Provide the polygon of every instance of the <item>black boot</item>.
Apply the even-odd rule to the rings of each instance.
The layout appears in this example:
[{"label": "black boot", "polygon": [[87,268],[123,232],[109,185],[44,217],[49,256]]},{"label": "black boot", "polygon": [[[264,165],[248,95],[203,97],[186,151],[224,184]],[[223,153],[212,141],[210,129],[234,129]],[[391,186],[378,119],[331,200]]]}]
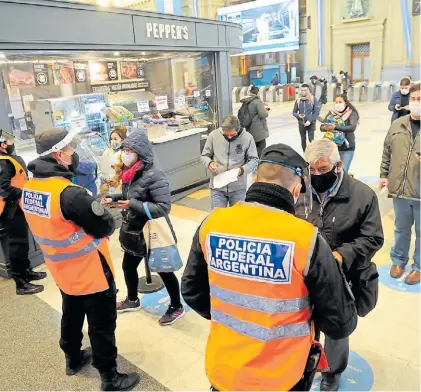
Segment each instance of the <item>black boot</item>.
[{"label": "black boot", "polygon": [[43,291],[44,290],[44,286],[40,285],[35,285],[28,282],[25,279],[21,278],[14,278],[14,279],[16,283],[16,294],[19,295],[29,295],[39,293]]},{"label": "black boot", "polygon": [[322,379],[320,387],[320,391],[338,391],[339,389],[339,385],[341,374],[337,374],[323,373],[322,375]]},{"label": "black boot", "polygon": [[37,272],[33,271],[30,267],[26,270],[25,277],[28,282],[37,280],[41,280],[47,277],[47,274],[44,272]]},{"label": "black boot", "polygon": [[91,348],[86,348],[88,349],[81,350],[79,358],[76,359],[72,358],[66,356],[66,375],[68,376],[72,376],[76,374],[80,371],[87,365],[89,364],[92,358],[92,352]]},{"label": "black boot", "polygon": [[118,372],[116,368],[115,368],[110,371],[105,373],[100,373],[101,379],[101,391],[129,391],[136,387],[136,386],[140,381],[140,375],[137,373],[133,373],[123,374]]}]

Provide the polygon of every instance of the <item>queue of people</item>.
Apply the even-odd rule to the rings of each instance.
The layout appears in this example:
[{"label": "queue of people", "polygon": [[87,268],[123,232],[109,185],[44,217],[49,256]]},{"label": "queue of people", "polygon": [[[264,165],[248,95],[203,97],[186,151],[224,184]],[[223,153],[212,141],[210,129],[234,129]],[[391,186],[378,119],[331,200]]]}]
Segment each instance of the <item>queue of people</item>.
[{"label": "queue of people", "polygon": [[[338,391],[341,376],[348,364],[349,337],[357,326],[359,316],[364,318],[376,305],[378,294],[378,273],[372,259],[383,245],[384,240],[378,201],[375,191],[347,174],[355,151],[355,131],[359,118],[358,112],[345,95],[339,96],[323,122],[321,132],[332,133],[323,139],[303,144],[304,158],[286,144],[275,144],[258,151],[255,135],[242,127],[240,119],[231,115],[222,120],[221,128],[210,133],[201,158],[211,177],[212,211],[196,231],[181,283],[173,272],[159,273],[172,300],[167,311],[159,321],[160,326],[171,325],[185,314],[180,295],[191,308],[211,323],[206,354],[206,371],[213,390],[308,390],[325,353],[329,367],[322,375],[321,391]],[[54,129],[43,132],[35,138],[39,158],[27,165],[13,153],[13,143],[0,137],[0,220],[8,234],[10,261],[17,294],[36,294],[44,288],[29,282],[45,278],[46,274],[31,271],[28,258],[28,226],[42,250],[46,264],[61,293],[63,304],[60,345],[65,355],[67,376],[76,375],[92,360],[101,377],[101,390],[131,390],[140,382],[138,373],[122,374],[117,371],[115,332],[118,313],[140,310],[137,268],[148,252],[142,229],[150,218],[165,217],[173,232],[170,219],[171,197],[168,180],[155,164],[151,143],[144,132],[135,129],[129,135],[111,134],[109,154],[118,156],[122,167],[118,174],[121,193],[109,193],[99,201],[81,187],[73,184],[78,162],[74,155],[78,145],[77,133]],[[395,244],[391,251],[391,277],[401,278],[408,263],[412,227],[415,222],[416,246],[412,271],[406,278],[407,285],[420,283],[420,84],[410,87],[407,109],[410,113],[393,121],[385,140],[381,169],[381,188],[387,187],[395,208]],[[115,230],[114,220],[107,207],[122,210],[123,222],[119,239],[124,252],[122,267],[127,288],[127,299],[117,303],[114,268],[107,239]],[[316,120],[320,105],[305,85],[293,113],[302,124],[306,134]],[[232,170],[235,175],[225,188],[215,188],[216,177]],[[258,96],[247,102],[253,121],[262,114]],[[91,349],[81,350],[85,315],[88,320]],[[255,182],[247,189],[247,175],[256,172]],[[325,335],[324,350],[318,342],[320,331]],[[28,181],[28,170],[34,174]]]}]

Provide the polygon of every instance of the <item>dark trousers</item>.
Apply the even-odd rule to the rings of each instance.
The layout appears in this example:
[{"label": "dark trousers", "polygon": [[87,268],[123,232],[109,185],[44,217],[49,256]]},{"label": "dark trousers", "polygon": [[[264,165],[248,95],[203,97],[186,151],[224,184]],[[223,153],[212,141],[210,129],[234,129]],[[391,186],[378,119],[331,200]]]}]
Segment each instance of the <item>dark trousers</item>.
[{"label": "dark trousers", "polygon": [[28,256],[29,251],[28,232],[28,226],[23,212],[17,205],[13,218],[4,217],[1,222],[6,231],[9,254],[10,266],[13,278],[25,278],[27,269],[30,268],[30,262]]},{"label": "dark trousers", "polygon": [[304,125],[300,119],[299,126],[299,130],[301,138],[301,145],[304,152],[307,146],[307,133],[310,144],[314,139],[315,128],[316,122],[311,123],[308,127],[304,126]]},{"label": "dark trousers", "polygon": [[[132,301],[136,301],[138,297],[138,291],[137,291],[139,279],[137,269],[139,265],[143,258],[138,256],[134,256],[126,252],[125,251],[123,261],[123,270],[126,284],[128,292],[128,298]],[[176,308],[180,308],[182,306],[181,303],[179,282],[176,276],[172,271],[168,273],[158,273],[162,280],[167,290],[171,300],[171,305]]]},{"label": "dark trousers", "polygon": [[260,158],[263,150],[266,148],[266,139],[264,139],[256,143],[256,147],[258,155],[258,158]]},{"label": "dark trousers", "polygon": [[66,356],[71,361],[78,358],[82,344],[83,335],[82,331],[84,320],[86,315],[88,323],[88,332],[93,354],[93,366],[101,373],[105,373],[116,367],[117,350],[116,345],[115,334],[117,314],[116,311],[116,291],[114,281],[109,290],[88,295],[72,296],[61,292],[63,301],[62,306],[61,334],[60,345]]},{"label": "dark trousers", "polygon": [[349,351],[349,338],[340,339],[336,340],[329,337],[330,336],[325,335],[325,352],[330,369],[330,373],[321,373],[325,377],[334,376],[339,377],[344,372],[347,367],[348,363]]}]

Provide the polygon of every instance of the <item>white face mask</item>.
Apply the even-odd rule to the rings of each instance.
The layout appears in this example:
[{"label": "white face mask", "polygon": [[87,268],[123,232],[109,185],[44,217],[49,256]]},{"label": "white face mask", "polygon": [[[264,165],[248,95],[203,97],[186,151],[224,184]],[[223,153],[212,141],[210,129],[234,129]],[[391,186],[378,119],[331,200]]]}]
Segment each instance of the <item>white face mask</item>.
[{"label": "white face mask", "polygon": [[402,95],[408,95],[410,90],[405,88],[401,88],[400,91]]},{"label": "white face mask", "polygon": [[420,102],[414,101],[410,101],[409,104],[409,109],[412,114],[416,116],[420,116],[421,110]]},{"label": "white face mask", "polygon": [[137,154],[135,153],[130,153],[122,152],[121,160],[126,167],[130,167],[135,161],[137,157]]},{"label": "white face mask", "polygon": [[335,111],[339,112],[343,112],[345,109],[345,103],[335,103],[335,106],[334,104]]}]

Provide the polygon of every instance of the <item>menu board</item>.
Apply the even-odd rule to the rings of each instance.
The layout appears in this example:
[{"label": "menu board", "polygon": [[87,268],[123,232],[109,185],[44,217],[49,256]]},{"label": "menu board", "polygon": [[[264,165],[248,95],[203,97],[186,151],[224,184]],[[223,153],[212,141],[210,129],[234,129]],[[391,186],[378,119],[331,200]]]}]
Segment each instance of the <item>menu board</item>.
[{"label": "menu board", "polygon": [[35,76],[35,80],[36,86],[43,86],[48,85],[50,84],[49,77],[48,68],[48,64],[34,64],[33,67]]},{"label": "menu board", "polygon": [[89,66],[88,62],[77,62],[79,63],[74,63],[75,81],[77,83],[86,83],[88,80],[88,70]]},{"label": "menu board", "polygon": [[117,62],[108,62],[104,61],[102,62],[89,62],[90,79],[92,83],[93,82],[115,81],[118,80]]},{"label": "menu board", "polygon": [[71,84],[74,83],[74,70],[73,63],[69,62],[71,63],[59,64],[54,64],[52,65],[54,84],[57,85]]},{"label": "menu board", "polygon": [[19,64],[17,65],[10,66],[8,75],[9,79],[9,83],[12,88],[31,87],[35,87],[35,81],[34,72],[32,64]]},{"label": "menu board", "polygon": [[126,80],[144,78],[144,73],[143,64],[142,62],[134,61],[122,61],[124,62],[120,62],[120,69],[121,79]]}]

